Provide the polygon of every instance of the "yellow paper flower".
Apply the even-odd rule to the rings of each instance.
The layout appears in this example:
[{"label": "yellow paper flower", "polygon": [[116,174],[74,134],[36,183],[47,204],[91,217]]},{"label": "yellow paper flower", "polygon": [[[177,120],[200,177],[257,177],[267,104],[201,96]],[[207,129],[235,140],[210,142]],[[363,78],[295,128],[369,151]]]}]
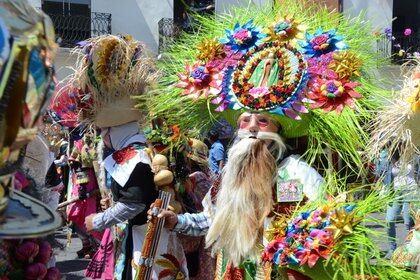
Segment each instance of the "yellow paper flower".
[{"label": "yellow paper flower", "polygon": [[362,65],[362,61],[357,57],[357,55],[349,51],[344,51],[340,52],[334,53],[333,57],[333,61],[330,63],[329,68],[334,71],[338,74],[339,79],[348,79],[353,76],[360,77],[360,69]]},{"label": "yellow paper flower", "polygon": [[266,41],[290,41],[296,39],[304,39],[304,32],[306,28],[299,20],[297,20],[291,16],[286,16],[285,18],[281,18],[273,23],[268,27],[263,30],[267,33]]},{"label": "yellow paper flower", "polygon": [[214,59],[223,59],[225,55],[224,49],[222,44],[221,44],[217,41],[213,39],[204,39],[197,47],[198,54],[197,55],[197,59],[198,59],[204,62],[207,62]]},{"label": "yellow paper flower", "polygon": [[330,220],[331,224],[325,228],[325,229],[333,233],[333,238],[336,240],[342,236],[344,235],[348,235],[353,233],[353,227],[361,221],[361,219],[354,216],[354,212],[353,211],[349,213],[343,208],[342,208],[335,210],[333,215],[330,218]]},{"label": "yellow paper flower", "polygon": [[401,57],[403,57],[405,54],[405,50],[402,50],[402,49],[398,52],[398,56]]},{"label": "yellow paper flower", "polygon": [[279,214],[274,217],[273,220],[269,226],[265,231],[264,235],[268,242],[270,242],[276,238],[278,236],[283,236],[285,233],[286,228],[287,230],[287,221],[289,217],[287,216],[289,215]]}]

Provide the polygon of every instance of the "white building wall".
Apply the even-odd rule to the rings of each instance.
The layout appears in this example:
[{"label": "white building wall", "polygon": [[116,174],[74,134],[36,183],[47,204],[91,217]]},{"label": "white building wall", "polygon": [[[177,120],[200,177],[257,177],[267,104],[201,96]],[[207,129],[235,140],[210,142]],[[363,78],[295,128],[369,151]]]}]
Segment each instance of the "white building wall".
[{"label": "white building wall", "polygon": [[29,0],[28,2],[32,5],[37,8],[41,8],[41,0]]},{"label": "white building wall", "polygon": [[343,0],[343,13],[353,17],[358,15],[362,11],[366,12],[365,18],[371,22],[373,28],[378,31],[383,31],[385,27],[392,27],[393,1],[395,0]]},{"label": "white building wall", "polygon": [[111,21],[113,34],[131,34],[136,39],[144,42],[152,51],[157,52],[159,39],[158,28],[158,23],[161,18],[173,18],[173,1],[180,1],[178,0],[96,0],[92,0],[91,11],[94,12],[112,13],[112,17]]},{"label": "white building wall", "polygon": [[71,53],[71,49],[67,48],[62,48],[60,47],[57,51],[56,56],[54,61],[54,65],[56,73],[56,77],[58,81],[62,81],[63,80],[70,75],[73,74],[72,68],[74,68],[76,64],[76,55],[72,54]]},{"label": "white building wall", "polygon": [[[143,42],[153,51],[157,53],[159,37],[158,34],[158,23],[161,18],[173,18],[173,1],[180,1],[178,0],[91,0],[91,11],[96,12],[111,13],[112,34],[131,34],[134,38]],[[59,48],[54,63],[58,81],[61,81],[73,73],[71,68],[75,67],[76,60],[76,56],[71,54],[71,49],[65,48]],[[41,0],[31,0],[37,6],[41,7]]]},{"label": "white building wall", "polygon": [[250,1],[251,2],[258,5],[263,5],[274,1],[272,0],[215,0],[215,12],[218,14],[222,14],[227,13],[229,12],[231,7],[234,6],[244,6],[249,5]]}]

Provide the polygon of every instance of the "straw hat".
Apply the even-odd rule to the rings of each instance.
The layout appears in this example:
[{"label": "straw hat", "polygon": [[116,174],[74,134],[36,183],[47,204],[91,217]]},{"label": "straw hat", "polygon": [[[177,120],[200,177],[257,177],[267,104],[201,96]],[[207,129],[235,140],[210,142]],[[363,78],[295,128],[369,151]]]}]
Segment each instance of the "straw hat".
[{"label": "straw hat", "polygon": [[141,111],[135,108],[135,103],[132,99],[133,95],[140,96],[146,93],[157,77],[154,65],[154,60],[144,45],[140,42],[135,40],[129,35],[124,36],[107,35],[90,38],[73,51],[79,55],[76,69],[65,88],[70,87],[77,93],[78,121],[87,124],[93,124],[98,127],[113,127],[140,120],[142,116]]},{"label": "straw hat", "polygon": [[203,142],[197,139],[190,139],[189,147],[189,151],[187,155],[187,157],[196,162],[200,164],[207,165],[208,163],[208,157],[207,159],[208,153],[208,149],[207,145]]}]

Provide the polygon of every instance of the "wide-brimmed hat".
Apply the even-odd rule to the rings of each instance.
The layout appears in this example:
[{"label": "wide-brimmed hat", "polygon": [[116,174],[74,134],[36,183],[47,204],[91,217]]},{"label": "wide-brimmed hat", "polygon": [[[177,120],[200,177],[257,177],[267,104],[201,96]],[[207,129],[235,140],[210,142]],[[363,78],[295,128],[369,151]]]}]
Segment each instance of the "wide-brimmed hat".
[{"label": "wide-brimmed hat", "polygon": [[62,222],[61,218],[56,212],[40,201],[20,191],[10,190],[10,191],[7,197],[0,198],[0,208],[2,207],[2,203],[7,200],[7,205],[0,214],[0,239],[8,239],[33,238],[47,235],[52,233],[61,226]]},{"label": "wide-brimmed hat", "polygon": [[203,165],[207,165],[208,163],[208,149],[207,145],[203,142],[197,139],[189,139],[189,145],[188,150],[187,157],[196,162]]},{"label": "wide-brimmed hat", "polygon": [[62,95],[67,98],[76,98],[76,108],[78,115],[78,122],[88,124],[92,124],[101,128],[117,126],[132,122],[141,120],[141,110],[135,108],[135,103],[132,99],[134,95],[141,96],[147,93],[157,78],[157,72],[154,65],[154,59],[143,43],[135,40],[129,35],[123,36],[105,35],[92,38],[80,43],[74,51],[78,56],[77,66],[74,73],[67,82],[62,91],[57,93],[58,98]]}]

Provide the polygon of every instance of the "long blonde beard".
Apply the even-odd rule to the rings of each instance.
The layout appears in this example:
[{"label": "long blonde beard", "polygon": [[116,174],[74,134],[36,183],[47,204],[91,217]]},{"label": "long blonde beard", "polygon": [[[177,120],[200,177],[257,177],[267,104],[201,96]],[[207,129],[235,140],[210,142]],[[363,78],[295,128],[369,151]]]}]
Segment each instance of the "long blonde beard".
[{"label": "long blonde beard", "polygon": [[[260,253],[258,246],[262,240],[263,226],[264,220],[271,210],[272,204],[272,187],[274,182],[276,167],[276,159],[268,149],[264,140],[244,137],[241,141],[231,147],[229,151],[227,164],[224,169],[221,185],[216,204],[216,213],[206,237],[206,247],[213,245],[212,250],[214,254],[222,249],[234,266],[238,266],[244,259],[258,260]],[[268,133],[263,138],[274,138],[280,156],[285,147],[278,135]]]}]

